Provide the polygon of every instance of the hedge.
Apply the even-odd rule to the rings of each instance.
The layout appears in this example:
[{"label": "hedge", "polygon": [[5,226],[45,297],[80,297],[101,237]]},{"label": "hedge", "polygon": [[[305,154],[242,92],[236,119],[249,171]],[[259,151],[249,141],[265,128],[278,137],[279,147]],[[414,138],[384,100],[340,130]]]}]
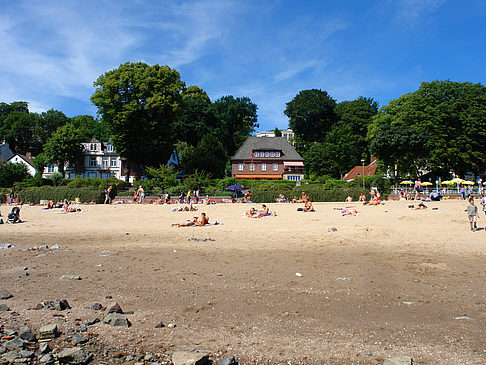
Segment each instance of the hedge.
[{"label": "hedge", "polygon": [[81,203],[87,203],[91,202],[100,203],[104,203],[104,190],[97,188],[78,188],[56,187],[34,187],[22,189],[19,193],[22,203],[33,203],[38,204],[42,200],[49,200],[53,199],[57,202],[67,199],[72,201],[79,197]]},{"label": "hedge", "polygon": [[366,192],[361,189],[355,188],[346,188],[326,189],[321,186],[308,184],[310,185],[304,185],[290,189],[262,189],[258,188],[253,190],[253,194],[252,201],[256,203],[269,203],[274,202],[279,196],[281,194],[285,195],[288,199],[292,199],[296,196],[299,200],[303,192],[314,202],[344,202],[347,197],[351,196],[355,202],[363,191],[364,194]]}]

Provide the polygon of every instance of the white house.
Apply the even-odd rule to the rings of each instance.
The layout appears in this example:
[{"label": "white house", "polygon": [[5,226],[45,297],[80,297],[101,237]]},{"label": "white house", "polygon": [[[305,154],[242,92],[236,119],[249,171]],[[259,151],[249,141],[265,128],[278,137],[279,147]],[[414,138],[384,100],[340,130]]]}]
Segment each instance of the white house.
[{"label": "white house", "polygon": [[7,160],[8,163],[20,163],[26,166],[27,168],[28,173],[32,176],[34,176],[36,172],[36,169],[34,168],[32,158],[30,152],[29,153],[28,151],[26,155],[18,154],[13,155],[10,159]]},{"label": "white house", "polygon": [[[280,130],[281,134],[281,136],[289,142],[289,143],[293,144],[293,140],[295,136],[295,133],[291,130],[293,129],[283,129],[285,130]],[[255,136],[258,137],[275,137],[275,131],[260,131],[262,132],[257,132]]]}]

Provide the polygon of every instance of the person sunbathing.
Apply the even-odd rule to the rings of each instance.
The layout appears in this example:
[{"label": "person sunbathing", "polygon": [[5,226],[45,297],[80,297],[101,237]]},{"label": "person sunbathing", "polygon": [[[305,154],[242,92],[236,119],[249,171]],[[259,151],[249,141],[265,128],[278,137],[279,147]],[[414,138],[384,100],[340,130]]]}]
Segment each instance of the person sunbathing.
[{"label": "person sunbathing", "polygon": [[251,218],[253,218],[256,213],[257,215],[257,213],[256,209],[252,207],[252,208],[245,213],[246,217]]},{"label": "person sunbathing", "polygon": [[270,215],[269,214],[269,210],[265,204],[263,204],[261,210],[258,210],[257,215],[253,217],[255,218],[259,218]]},{"label": "person sunbathing", "polygon": [[429,208],[422,202],[421,201],[419,205],[418,203],[418,206],[413,209],[415,210],[425,210]]},{"label": "person sunbathing", "polygon": [[358,201],[361,202],[365,202],[366,200],[366,196],[362,193],[361,193]]},{"label": "person sunbathing", "polygon": [[195,225],[199,226],[203,226],[208,224],[209,222],[209,217],[207,217],[205,213],[201,213],[201,216],[200,220],[196,220],[195,223]]},{"label": "person sunbathing", "polygon": [[47,208],[49,209],[53,209],[56,205],[55,201],[53,200],[55,199],[51,199],[48,203]]},{"label": "person sunbathing", "polygon": [[306,197],[306,200],[304,206],[303,211],[308,212],[313,212],[314,210],[312,203],[308,197]]},{"label": "person sunbathing", "polygon": [[343,216],[347,216],[352,215],[352,216],[356,216],[360,213],[355,209],[345,209],[341,211],[341,215]]},{"label": "person sunbathing", "polygon": [[209,219],[206,215],[205,213],[201,213],[201,218],[199,221],[197,216],[193,217],[193,218],[182,223],[177,223],[171,224],[171,227],[175,226],[180,227],[195,226],[203,226],[209,223]]}]

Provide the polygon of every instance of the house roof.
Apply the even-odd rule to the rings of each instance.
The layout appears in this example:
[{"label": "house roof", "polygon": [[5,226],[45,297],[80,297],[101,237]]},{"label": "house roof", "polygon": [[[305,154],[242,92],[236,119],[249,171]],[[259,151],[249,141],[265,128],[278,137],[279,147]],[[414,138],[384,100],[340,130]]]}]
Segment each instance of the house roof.
[{"label": "house roof", "polygon": [[377,166],[376,161],[376,159],[373,159],[370,164],[367,165],[363,167],[363,165],[360,166],[358,165],[352,168],[349,172],[344,175],[342,179],[344,180],[348,180],[353,179],[357,176],[363,176],[363,170],[364,168],[364,176],[370,176],[375,175]]},{"label": "house roof", "polygon": [[249,136],[232,158],[232,160],[250,160],[252,151],[264,151],[268,150],[275,151],[281,151],[281,156],[279,157],[272,158],[272,160],[291,161],[302,161],[304,160],[290,143],[284,137],[263,137]]},{"label": "house roof", "polygon": [[14,154],[11,150],[8,143],[3,143],[1,144],[0,145],[0,162],[1,160],[5,161],[9,160]]}]

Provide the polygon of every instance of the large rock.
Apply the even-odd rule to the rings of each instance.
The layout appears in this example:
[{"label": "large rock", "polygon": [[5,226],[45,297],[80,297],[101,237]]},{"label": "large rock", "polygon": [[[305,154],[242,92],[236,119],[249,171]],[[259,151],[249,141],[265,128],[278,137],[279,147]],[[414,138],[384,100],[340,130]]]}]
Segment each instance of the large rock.
[{"label": "large rock", "polygon": [[114,303],[110,305],[109,305],[105,311],[105,315],[112,313],[118,313],[122,314],[124,313],[122,309],[118,303]]},{"label": "large rock", "polygon": [[52,325],[47,325],[40,328],[39,333],[39,339],[51,339],[56,338],[59,334],[58,329],[56,324],[50,324]]},{"label": "large rock", "polygon": [[10,309],[7,305],[3,304],[0,304],[0,312],[5,311],[10,311]]},{"label": "large rock", "polygon": [[63,350],[57,354],[57,360],[62,364],[86,364],[92,360],[92,355],[83,349],[79,347],[74,347],[72,348],[68,348]]},{"label": "large rock", "polygon": [[11,298],[12,296],[12,294],[8,291],[2,287],[0,285],[0,299],[4,300],[7,299]]},{"label": "large rock", "polygon": [[81,277],[79,275],[65,274],[60,277],[60,280],[81,280]]},{"label": "large rock", "polygon": [[387,359],[383,362],[383,365],[413,365],[413,360],[411,357],[405,356],[398,356],[400,357],[395,357]]},{"label": "large rock", "polygon": [[102,322],[109,325],[114,326],[119,326],[128,328],[131,325],[127,318],[124,314],[116,313],[110,313],[104,317]]},{"label": "large rock", "polygon": [[15,351],[11,351],[4,354],[0,357],[0,363],[4,363],[9,364],[14,363],[16,359],[20,359],[21,358],[20,351],[16,350]]},{"label": "large rock", "polygon": [[11,351],[16,350],[20,350],[24,348],[25,346],[24,341],[21,339],[17,337],[15,338],[5,342],[4,344],[7,349]]},{"label": "large rock", "polygon": [[37,340],[35,336],[32,332],[30,328],[28,326],[24,326],[19,329],[19,337],[23,340],[30,343],[34,343],[38,341]]},{"label": "large rock", "polygon": [[172,361],[174,365],[204,365],[209,364],[209,355],[207,352],[197,351],[175,351],[172,356]]}]

